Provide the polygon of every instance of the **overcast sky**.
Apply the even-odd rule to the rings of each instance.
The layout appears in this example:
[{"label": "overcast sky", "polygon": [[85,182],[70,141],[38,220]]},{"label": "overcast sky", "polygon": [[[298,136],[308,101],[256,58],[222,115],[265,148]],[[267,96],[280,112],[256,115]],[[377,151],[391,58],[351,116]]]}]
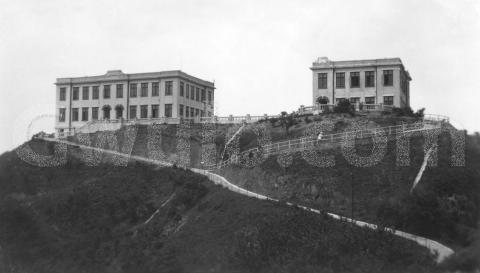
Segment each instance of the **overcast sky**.
[{"label": "overcast sky", "polygon": [[177,0],[131,1],[37,1],[0,1],[0,104],[0,152],[12,149],[27,139],[27,126],[35,119],[32,132],[42,129],[53,131],[53,117],[48,117],[55,113],[55,88],[53,84],[57,77],[100,75],[111,69],[120,69],[127,73],[132,73],[179,69],[206,80],[214,80],[216,87],[216,110],[219,115],[238,114],[276,114],[283,110],[292,111],[303,105],[311,104],[312,83],[310,65],[320,55],[336,60],[400,57],[413,78],[411,85],[411,104],[414,109],[425,107],[427,113],[448,115],[456,126],[472,131],[480,131],[480,1],[322,1],[259,1],[181,1]]}]

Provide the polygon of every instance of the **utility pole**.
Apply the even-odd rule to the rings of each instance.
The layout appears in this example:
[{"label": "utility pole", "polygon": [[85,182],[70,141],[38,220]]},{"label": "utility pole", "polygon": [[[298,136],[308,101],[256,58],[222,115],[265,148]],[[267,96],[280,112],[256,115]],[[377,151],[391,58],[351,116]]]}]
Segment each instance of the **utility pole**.
[{"label": "utility pole", "polygon": [[351,214],[352,224],[353,226],[354,212],[354,184],[353,173],[353,169],[352,171],[353,166],[351,166],[350,169],[351,187]]}]

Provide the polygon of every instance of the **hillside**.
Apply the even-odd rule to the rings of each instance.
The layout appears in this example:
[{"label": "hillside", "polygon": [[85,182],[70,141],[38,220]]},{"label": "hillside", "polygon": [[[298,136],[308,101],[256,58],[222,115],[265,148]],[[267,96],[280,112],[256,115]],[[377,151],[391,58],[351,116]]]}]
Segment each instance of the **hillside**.
[{"label": "hillside", "polygon": [[[283,204],[261,201],[236,194],[212,184],[202,176],[177,168],[160,168],[131,161],[127,167],[115,167],[107,163],[91,168],[75,158],[75,148],[70,148],[66,166],[50,168],[33,167],[22,161],[12,151],[0,157],[0,271],[36,273],[77,272],[434,272],[438,271],[427,250],[412,242],[397,238],[386,232],[363,229],[322,215],[316,215]],[[47,154],[52,151],[51,143],[35,140],[28,143],[39,153]]]}]

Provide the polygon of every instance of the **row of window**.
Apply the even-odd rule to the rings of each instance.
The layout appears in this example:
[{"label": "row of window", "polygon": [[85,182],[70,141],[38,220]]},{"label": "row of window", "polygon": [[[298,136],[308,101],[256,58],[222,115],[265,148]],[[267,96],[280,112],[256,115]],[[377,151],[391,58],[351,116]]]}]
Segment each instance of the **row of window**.
[{"label": "row of window", "polygon": [[[184,82],[180,82],[180,96],[197,101],[204,101],[208,98],[208,103],[211,104],[212,98],[212,91],[208,91],[208,95],[205,89],[201,89],[190,84],[186,84],[186,90]],[[173,93],[173,81],[165,81],[165,96],[171,96]],[[140,97],[148,97],[148,87],[149,83],[140,83]],[[138,97],[138,83],[130,83],[130,97]],[[103,85],[103,99],[111,99],[111,85]],[[124,94],[124,84],[116,84],[116,98],[123,98]],[[152,82],[151,95],[152,97],[159,96],[159,82]],[[90,96],[90,87],[85,85],[82,89],[82,100],[89,100]],[[80,96],[80,87],[73,87],[72,92],[72,100],[79,100]],[[92,86],[92,99],[94,100],[99,99],[99,86]],[[66,87],[62,87],[60,90],[59,101],[66,101]]]},{"label": "row of window", "polygon": [[[349,74],[350,84],[350,88],[360,88],[360,72],[350,72]],[[375,87],[375,71],[364,71],[365,81],[365,87]],[[383,86],[393,86],[393,70],[383,70]],[[335,88],[345,88],[345,72],[335,72]],[[329,73],[318,73],[318,89],[327,89],[328,84],[327,75]]]},{"label": "row of window", "polygon": [[180,96],[189,99],[198,101],[202,101],[208,100],[208,104],[211,104],[212,100],[212,91],[208,91],[208,94],[205,89],[200,89],[200,88],[188,83],[180,82]]},{"label": "row of window", "polygon": [[[148,109],[149,105],[131,105],[129,108],[129,119],[142,118],[148,118]],[[202,110],[180,104],[179,107],[179,116],[188,118],[191,117],[205,116],[205,112]],[[72,108],[72,121],[89,121],[89,107],[83,107],[81,108]],[[159,118],[159,104],[154,104],[150,105],[151,111],[151,118]],[[164,113],[164,117],[172,117],[173,109],[172,104],[165,104]],[[99,120],[99,107],[91,107],[91,120]],[[110,119],[111,106],[103,106],[102,109],[104,119]],[[66,108],[59,108],[59,122],[65,122],[66,112]],[[123,107],[116,107],[115,112],[116,113],[115,117],[118,119],[123,116]],[[207,112],[208,116],[211,116],[211,112]],[[136,114],[139,107],[139,115]]]},{"label": "row of window", "polygon": [[[383,99],[383,104],[386,105],[393,105],[394,103],[394,97],[392,96],[384,96]],[[367,104],[375,104],[375,97],[373,96],[371,97],[365,97],[364,99],[364,103]],[[350,97],[348,100],[353,104],[360,103],[360,97]],[[336,98],[336,102],[337,104],[342,101],[347,100],[347,98]]]}]

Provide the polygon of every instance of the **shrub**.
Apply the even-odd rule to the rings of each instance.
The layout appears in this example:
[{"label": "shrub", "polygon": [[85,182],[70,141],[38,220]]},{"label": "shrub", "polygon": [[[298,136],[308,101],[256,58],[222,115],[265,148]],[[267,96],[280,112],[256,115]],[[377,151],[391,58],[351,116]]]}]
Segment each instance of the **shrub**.
[{"label": "shrub", "polygon": [[335,106],[334,111],[336,113],[348,113],[352,115],[354,115],[355,110],[354,105],[353,105],[347,100],[342,100]]}]

